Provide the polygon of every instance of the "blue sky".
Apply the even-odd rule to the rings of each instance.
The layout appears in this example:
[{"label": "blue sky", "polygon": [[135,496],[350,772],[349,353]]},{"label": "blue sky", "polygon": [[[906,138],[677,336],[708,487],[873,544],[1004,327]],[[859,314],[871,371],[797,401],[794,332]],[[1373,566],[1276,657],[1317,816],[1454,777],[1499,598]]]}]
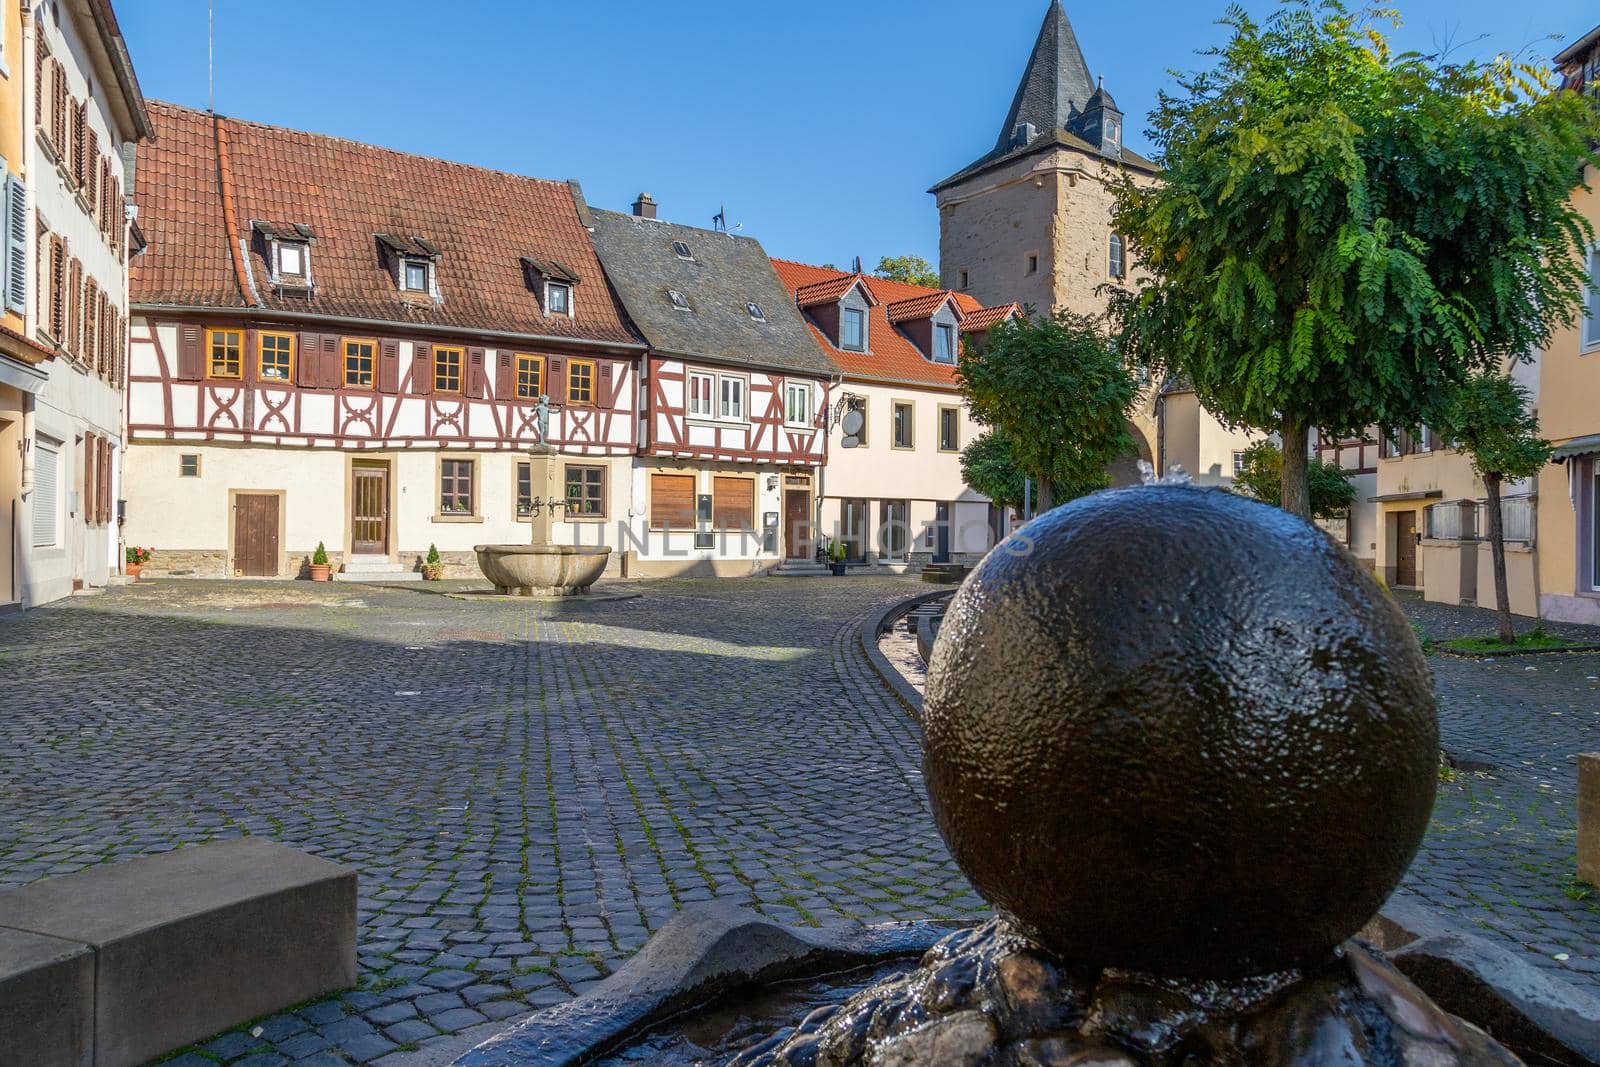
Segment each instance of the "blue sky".
[{"label": "blue sky", "polygon": [[[937,216],[926,188],[991,148],[1046,7],[1046,0],[816,0],[803,4],[722,1],[552,0],[216,0],[215,99],[219,112],[542,177],[580,179],[590,203],[623,211],[641,189],[653,193],[666,219],[704,227],[725,201],[729,220],[762,241],[772,255],[845,266],[858,254],[870,270],[880,255],[913,252],[937,261]],[[1143,148],[1143,121],[1170,69],[1196,66],[1195,49],[1219,41],[1223,0],[1147,0],[1141,4],[1066,1],[1088,62],[1127,113],[1128,145]],[[1568,41],[1595,26],[1595,10],[1579,0],[1408,0],[1397,44],[1429,51],[1448,41],[1464,56],[1506,50],[1552,55],[1551,34]],[[118,11],[146,96],[202,108],[207,104],[207,0],[121,0]],[[1248,10],[1270,11],[1270,0],[1247,0]]]}]

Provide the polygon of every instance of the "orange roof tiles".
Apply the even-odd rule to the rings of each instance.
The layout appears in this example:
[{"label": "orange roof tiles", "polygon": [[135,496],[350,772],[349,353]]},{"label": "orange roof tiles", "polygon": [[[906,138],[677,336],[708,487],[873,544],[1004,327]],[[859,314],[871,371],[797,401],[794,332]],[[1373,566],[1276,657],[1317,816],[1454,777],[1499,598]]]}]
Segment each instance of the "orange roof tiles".
[{"label": "orange roof tiles", "polygon": [[[865,281],[865,276],[851,273],[827,278],[802,286],[795,290],[796,303],[799,307],[804,308],[837,301],[859,283]],[[876,299],[867,288],[869,302]]]},{"label": "orange roof tiles", "polygon": [[[867,275],[860,275],[775,258],[773,262],[782,282],[794,292],[832,292],[835,300],[859,280],[873,298],[868,330],[870,352],[847,352],[836,348],[814,324],[807,320],[820,346],[846,377],[954,389],[958,388],[951,365],[935,363],[924,357],[916,345],[895,327],[894,322],[911,320],[924,303],[930,305],[920,313],[929,315],[946,299],[953,300],[962,317],[962,332],[972,332],[968,324],[976,316],[990,316],[990,326],[1016,305],[984,310],[978,301],[964,293],[933,289]],[[889,308],[899,305],[902,311],[892,322]],[[814,298],[807,307],[824,302]]]},{"label": "orange roof tiles", "polygon": [[1014,302],[1009,304],[983,308],[970,313],[962,319],[961,330],[963,334],[979,332],[988,329],[1003,319],[1015,315],[1021,315],[1021,307]]},{"label": "orange roof tiles", "polygon": [[[941,290],[902,299],[887,304],[886,311],[889,321],[896,324],[930,317],[946,302],[953,300],[955,293]],[[964,315],[957,302],[957,313],[958,319]]]},{"label": "orange roof tiles", "polygon": [[[568,183],[524,177],[319,135],[206,114],[171,104],[153,102],[149,110],[158,135],[153,144],[141,146],[135,195],[149,247],[132,268],[132,297],[135,304],[228,308],[260,307],[335,317],[638,345],[611,296]],[[279,293],[270,285],[265,243],[253,234],[256,220],[296,220],[314,232],[310,253],[313,294]],[[375,235],[381,232],[421,238],[440,249],[436,270],[442,304],[403,301]],[[580,278],[573,294],[575,317],[545,316],[521,266],[523,256],[561,261]],[[216,122],[222,129],[226,168],[219,165]]]}]

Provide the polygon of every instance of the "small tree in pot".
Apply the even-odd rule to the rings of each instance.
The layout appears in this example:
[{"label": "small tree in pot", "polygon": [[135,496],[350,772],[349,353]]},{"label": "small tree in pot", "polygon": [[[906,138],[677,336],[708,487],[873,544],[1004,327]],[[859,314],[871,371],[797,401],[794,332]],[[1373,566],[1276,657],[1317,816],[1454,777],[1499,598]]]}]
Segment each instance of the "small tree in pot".
[{"label": "small tree in pot", "polygon": [[310,576],[313,581],[326,582],[331,579],[331,568],[324,543],[320,540],[312,556],[310,567]]},{"label": "small tree in pot", "polygon": [[423,579],[429,581],[439,581],[442,575],[443,564],[436,544],[431,544],[421,568]]},{"label": "small tree in pot", "polygon": [[829,542],[827,554],[831,571],[836,576],[844,576],[846,572],[846,547],[842,540],[835,538]]}]

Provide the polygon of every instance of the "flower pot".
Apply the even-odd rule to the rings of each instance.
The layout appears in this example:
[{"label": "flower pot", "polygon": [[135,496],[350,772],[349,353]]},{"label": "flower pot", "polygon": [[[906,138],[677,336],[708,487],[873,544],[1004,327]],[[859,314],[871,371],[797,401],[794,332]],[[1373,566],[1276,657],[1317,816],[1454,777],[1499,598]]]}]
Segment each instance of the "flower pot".
[{"label": "flower pot", "polygon": [[140,576],[142,572],[142,563],[125,563],[125,573],[129,578],[137,580]]},{"label": "flower pot", "polygon": [[443,563],[423,563],[421,566],[421,572],[424,580],[429,581],[437,581],[441,579],[443,568]]},{"label": "flower pot", "polygon": [[327,564],[318,564],[314,563],[310,565],[310,572],[311,580],[319,582],[326,582],[330,580],[331,576],[331,565]]},{"label": "flower pot", "polygon": [[847,564],[841,561],[831,563],[830,568],[834,576],[845,576]]}]

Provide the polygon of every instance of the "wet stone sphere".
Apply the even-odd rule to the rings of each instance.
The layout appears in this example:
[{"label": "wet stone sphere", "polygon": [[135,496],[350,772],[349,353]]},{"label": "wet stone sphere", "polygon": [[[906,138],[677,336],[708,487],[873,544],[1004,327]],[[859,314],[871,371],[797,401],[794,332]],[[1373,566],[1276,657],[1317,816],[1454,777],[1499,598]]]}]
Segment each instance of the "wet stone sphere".
[{"label": "wet stone sphere", "polygon": [[1351,556],[1319,530],[1279,509],[1214,488],[1147,486],[1095,494],[1048,512],[992,551],[957,593],[941,628],[928,673],[923,757],[928,791],[941,833],[974,887],[1022,930],[1073,964],[1200,978],[1233,978],[1319,963],[1376,911],[1406,871],[1427,827],[1437,780],[1438,729],[1426,662],[1403,613]]}]

